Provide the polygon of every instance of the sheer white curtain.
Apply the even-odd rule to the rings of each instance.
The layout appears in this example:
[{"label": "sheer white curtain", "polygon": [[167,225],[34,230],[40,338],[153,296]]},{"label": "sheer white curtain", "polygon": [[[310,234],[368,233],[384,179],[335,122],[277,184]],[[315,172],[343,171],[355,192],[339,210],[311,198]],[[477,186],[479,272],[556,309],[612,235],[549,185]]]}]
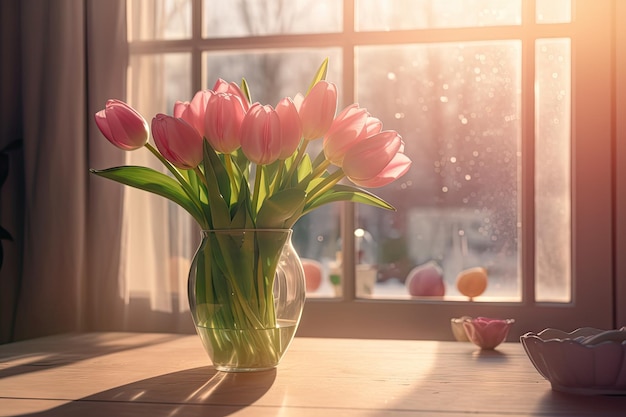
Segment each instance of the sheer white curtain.
[{"label": "sheer white curtain", "polygon": [[[124,187],[123,233],[121,252],[120,276],[124,285],[122,289],[125,302],[128,309],[129,328],[171,331],[193,331],[192,321],[189,317],[186,285],[191,260],[199,239],[199,230],[192,218],[175,204],[161,197],[142,191]],[[131,57],[128,75],[128,102],[150,121],[158,113],[171,114],[174,100],[187,100],[191,99],[190,77],[188,72],[187,57],[182,54],[147,54]],[[126,164],[146,166],[167,173],[162,164],[146,148],[126,153]],[[140,38],[158,37],[161,29],[157,23],[162,19],[133,18],[133,34]],[[155,16],[158,10],[146,10],[158,6],[154,3],[142,3],[142,16]]]}]

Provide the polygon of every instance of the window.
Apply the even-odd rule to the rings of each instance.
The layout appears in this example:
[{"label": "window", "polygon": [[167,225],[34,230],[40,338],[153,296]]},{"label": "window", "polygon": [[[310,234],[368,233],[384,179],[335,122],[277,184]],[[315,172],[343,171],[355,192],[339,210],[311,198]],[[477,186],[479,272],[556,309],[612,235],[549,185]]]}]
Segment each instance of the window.
[{"label": "window", "polygon": [[[149,3],[129,0],[129,101],[144,114],[170,113],[175,99],[189,99],[197,89],[210,88],[218,76],[235,82],[246,76],[255,100],[272,103],[303,90],[322,59],[330,57],[329,79],[340,87],[340,107],[356,101],[402,135],[415,166],[403,179],[376,191],[398,208],[395,213],[349,204],[330,205],[301,219],[294,229],[294,243],[301,256],[322,262],[324,273],[323,285],[309,296],[301,328],[303,335],[430,338],[450,338],[449,319],[460,315],[514,317],[518,333],[550,326],[569,328],[585,325],[613,326],[612,95],[612,31],[613,1],[586,2],[571,0],[335,0],[259,1],[162,0]],[[155,269],[174,295],[182,292],[187,260],[193,252],[193,225],[178,208],[128,190],[132,206],[160,204],[161,217],[169,220],[167,244],[154,250],[170,260],[170,268]],[[442,270],[446,291],[444,297],[413,297],[405,284],[414,268],[434,261]],[[487,269],[490,282],[484,294],[470,301],[456,290],[457,274],[476,265]],[[143,232],[130,230],[141,221],[126,221],[129,239]],[[152,300],[154,305],[170,306],[172,299]]]}]

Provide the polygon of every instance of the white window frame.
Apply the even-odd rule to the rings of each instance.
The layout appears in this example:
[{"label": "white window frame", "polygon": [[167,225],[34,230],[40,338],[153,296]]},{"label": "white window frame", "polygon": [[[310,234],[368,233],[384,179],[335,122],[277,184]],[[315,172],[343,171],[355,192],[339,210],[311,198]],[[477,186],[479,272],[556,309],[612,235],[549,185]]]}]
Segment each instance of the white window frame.
[{"label": "white window frame", "polygon": [[[129,45],[131,54],[175,52],[190,52],[192,59],[191,79],[193,92],[206,87],[202,83],[202,53],[208,51],[293,48],[298,47],[340,47],[343,52],[343,105],[355,101],[355,47],[362,45],[474,41],[500,39],[522,40],[522,191],[521,268],[524,282],[521,302],[470,302],[418,300],[360,299],[354,297],[354,206],[346,202],[342,211],[342,240],[344,247],[344,297],[340,299],[308,299],[298,334],[304,336],[431,339],[451,339],[449,319],[465,315],[516,318],[516,324],[510,334],[513,339],[527,331],[537,331],[549,326],[569,330],[584,326],[607,328],[626,322],[626,284],[614,277],[626,275],[626,261],[617,256],[626,246],[626,122],[618,117],[615,108],[626,109],[626,80],[615,73],[625,73],[626,28],[617,24],[618,15],[626,20],[626,5],[616,0],[573,1],[573,20],[566,24],[535,24],[535,0],[523,0],[523,24],[516,26],[376,32],[354,32],[354,0],[344,0],[343,32],[334,34],[288,35],[215,39],[202,39],[202,0],[192,0],[192,38],[183,40],[135,41]],[[570,36],[572,52],[572,162],[572,303],[535,302],[534,283],[534,142],[535,128],[534,87],[535,39]],[[563,26],[572,33],[563,35]],[[614,41],[621,41],[621,52]]]}]

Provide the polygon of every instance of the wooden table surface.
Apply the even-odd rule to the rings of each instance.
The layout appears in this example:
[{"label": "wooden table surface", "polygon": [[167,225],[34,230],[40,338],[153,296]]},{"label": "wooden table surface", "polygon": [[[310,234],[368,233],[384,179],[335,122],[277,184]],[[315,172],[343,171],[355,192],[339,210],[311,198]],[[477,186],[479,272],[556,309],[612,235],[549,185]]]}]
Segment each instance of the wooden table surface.
[{"label": "wooden table surface", "polygon": [[278,368],[271,371],[251,373],[227,373],[215,372],[196,335],[124,333],[87,333],[54,336],[0,346],[0,416],[102,416],[113,417],[136,416],[327,416],[431,416],[440,417],[477,415],[494,416],[626,416],[626,396],[582,396],[553,392],[548,383],[536,372],[519,343],[506,343],[491,351],[484,352],[467,342],[296,338]]}]

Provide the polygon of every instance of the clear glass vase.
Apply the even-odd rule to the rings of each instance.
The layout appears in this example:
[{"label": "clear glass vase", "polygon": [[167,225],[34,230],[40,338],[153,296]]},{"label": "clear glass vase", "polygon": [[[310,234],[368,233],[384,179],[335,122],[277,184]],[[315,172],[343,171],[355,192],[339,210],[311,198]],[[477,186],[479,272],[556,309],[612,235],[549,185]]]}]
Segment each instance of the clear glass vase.
[{"label": "clear glass vase", "polygon": [[278,365],[296,333],[305,300],[305,279],[301,261],[291,243],[291,229],[227,229],[202,231],[202,240],[192,261],[188,284],[189,305],[197,332],[215,367],[222,371],[254,371],[271,369]]}]

